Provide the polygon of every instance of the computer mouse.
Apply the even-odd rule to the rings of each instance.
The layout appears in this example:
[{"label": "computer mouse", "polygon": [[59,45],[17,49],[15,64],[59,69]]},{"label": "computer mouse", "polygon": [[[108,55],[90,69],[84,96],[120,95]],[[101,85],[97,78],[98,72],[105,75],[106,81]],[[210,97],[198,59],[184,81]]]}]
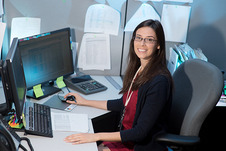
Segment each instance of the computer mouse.
[{"label": "computer mouse", "polygon": [[72,101],[76,101],[74,96],[70,95],[66,97],[66,100]]}]

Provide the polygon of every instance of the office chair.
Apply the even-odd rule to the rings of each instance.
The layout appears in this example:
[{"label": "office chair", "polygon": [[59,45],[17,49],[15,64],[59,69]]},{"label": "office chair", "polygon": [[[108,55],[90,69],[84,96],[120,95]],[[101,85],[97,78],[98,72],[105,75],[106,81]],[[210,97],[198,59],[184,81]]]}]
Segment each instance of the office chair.
[{"label": "office chair", "polygon": [[223,86],[223,75],[219,69],[211,63],[207,62],[197,59],[191,59],[193,60],[188,60],[181,64],[175,72],[174,71],[173,77],[174,85],[173,98],[170,116],[169,119],[169,126],[168,133],[161,134],[156,137],[156,141],[163,143],[170,147],[174,150],[196,150],[200,141],[199,132],[202,125],[207,116],[210,112],[215,106],[219,100],[222,92]]}]

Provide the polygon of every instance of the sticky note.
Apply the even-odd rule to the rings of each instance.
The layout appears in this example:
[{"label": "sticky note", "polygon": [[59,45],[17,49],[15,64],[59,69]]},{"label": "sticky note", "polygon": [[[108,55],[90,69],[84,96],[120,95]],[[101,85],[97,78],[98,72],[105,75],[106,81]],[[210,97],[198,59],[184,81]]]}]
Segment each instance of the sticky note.
[{"label": "sticky note", "polygon": [[41,84],[37,84],[39,85],[33,86],[33,89],[36,97],[37,98],[44,95],[44,94],[41,88]]},{"label": "sticky note", "polygon": [[63,80],[63,76],[59,77],[58,77],[56,81],[56,83],[58,87],[58,88],[62,88],[66,86],[66,85]]}]

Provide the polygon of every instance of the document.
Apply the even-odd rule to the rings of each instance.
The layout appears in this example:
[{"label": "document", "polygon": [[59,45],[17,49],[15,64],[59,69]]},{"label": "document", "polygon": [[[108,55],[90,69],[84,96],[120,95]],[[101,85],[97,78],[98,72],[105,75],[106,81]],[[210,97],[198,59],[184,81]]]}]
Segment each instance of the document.
[{"label": "document", "polygon": [[79,114],[64,112],[66,113],[59,113],[51,112],[52,128],[53,130],[58,131],[72,131],[86,133],[89,131],[88,120],[88,115],[86,114]]},{"label": "document", "polygon": [[178,55],[178,62],[183,63],[185,60],[182,53],[184,52],[181,52],[180,48],[176,45],[175,46],[175,50],[174,48],[175,51]]},{"label": "document", "polygon": [[179,46],[180,45],[175,45],[175,49],[177,53],[178,51],[179,57],[179,59],[183,62],[189,59],[185,53]]},{"label": "document", "polygon": [[83,70],[102,70],[109,69],[111,68],[110,59],[110,36],[106,34],[96,34],[86,33],[88,34],[84,34],[81,45],[78,58],[78,66],[79,68],[83,68]]},{"label": "document", "polygon": [[119,28],[120,22],[120,13],[116,10],[107,5],[101,4],[94,4],[96,5],[91,5],[88,9],[86,14],[85,23],[84,32],[99,33],[109,34],[114,35],[118,35]]},{"label": "document", "polygon": [[165,40],[168,41],[177,42],[181,42],[185,43],[186,42],[188,27],[188,25],[190,17],[191,6],[174,5],[168,4],[164,4],[163,7],[162,13],[161,22],[163,26],[165,34]]},{"label": "document", "polygon": [[198,49],[194,49],[194,52],[197,58],[202,59],[200,60],[208,61],[208,58],[205,56],[200,48],[196,48]]},{"label": "document", "polygon": [[4,1],[0,0],[0,18],[4,13],[3,2]]},{"label": "document", "polygon": [[1,56],[1,51],[4,37],[6,25],[6,23],[4,23],[0,22],[0,58]]},{"label": "document", "polygon": [[186,43],[182,44],[181,44],[178,46],[183,52],[187,57],[189,59],[193,59],[197,58],[195,55],[194,50]]},{"label": "document", "polygon": [[40,34],[41,19],[39,18],[22,17],[16,17],[18,18],[14,18],[12,19],[11,30],[11,43],[14,37],[18,37],[19,39],[22,38],[34,35]]},{"label": "document", "polygon": [[134,31],[135,27],[143,21],[148,20],[146,19],[150,19],[159,20],[160,22],[160,17],[158,13],[156,11],[150,4],[144,3],[143,3],[131,18],[127,23],[125,27],[124,31]]},{"label": "document", "polygon": [[178,55],[171,46],[169,49],[170,50],[170,54],[167,66],[171,74],[172,76],[173,74],[176,69],[178,65]]}]

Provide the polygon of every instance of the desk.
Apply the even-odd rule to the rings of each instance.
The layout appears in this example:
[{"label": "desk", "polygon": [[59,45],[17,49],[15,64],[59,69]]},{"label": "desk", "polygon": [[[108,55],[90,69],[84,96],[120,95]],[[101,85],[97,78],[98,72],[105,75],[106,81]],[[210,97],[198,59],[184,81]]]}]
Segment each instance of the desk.
[{"label": "desk", "polygon": [[[29,135],[25,136],[30,139],[35,151],[56,150],[54,151],[62,150],[71,151],[69,150],[88,151],[97,151],[97,147],[95,142],[91,143],[76,145],[69,144],[64,142],[63,139],[67,136],[71,134],[74,134],[76,132],[62,132],[54,131],[53,134],[53,138],[49,138],[40,136],[33,135]],[[108,89],[105,91],[93,94],[87,95],[80,94],[84,97],[84,98],[92,100],[101,100],[116,99],[121,97],[122,96],[118,94],[119,90],[118,90],[110,83],[108,81],[104,76],[90,76],[94,79],[105,85]],[[89,133],[94,133],[93,128],[91,120],[92,119],[101,115],[108,113],[110,111],[107,111],[90,107],[82,106],[76,106],[71,112],[75,113],[79,113],[88,114],[89,122]],[[41,100],[29,99],[26,100],[41,104],[47,101],[52,95]],[[122,85],[122,81],[120,77],[118,76],[112,76],[112,77],[118,84]],[[65,111],[55,109],[51,109],[51,112],[67,112]],[[24,136],[24,133],[20,132],[16,132],[21,136]],[[62,90],[66,93],[64,94],[68,93],[66,88]],[[26,146],[26,142],[22,142],[22,144]],[[71,92],[77,92],[71,89],[70,89]]]},{"label": "desk", "polygon": [[[93,94],[85,95],[78,92],[80,95],[89,100],[103,100],[116,99],[121,97],[123,95],[119,95],[119,90],[118,90],[103,76],[91,76],[92,78],[105,85],[108,89],[105,91],[100,92]],[[82,106],[76,106],[71,112],[75,113],[88,114],[88,116],[91,120],[92,119],[101,115],[108,113],[109,111],[98,109],[92,107]],[[40,103],[41,104],[45,102],[50,98],[53,96],[49,96],[41,100],[29,99],[27,99],[33,102],[38,103]],[[117,76],[112,76],[112,77],[118,84],[122,85],[122,82],[121,77]],[[68,92],[66,88],[63,88],[64,93],[67,94]],[[70,89],[71,92],[77,92],[71,89]],[[58,109],[57,111],[59,111]]]},{"label": "desk", "polygon": [[[70,144],[72,143],[67,143],[63,141],[66,136],[73,134],[75,134],[75,132],[69,132],[53,131],[53,138],[44,137],[33,135],[26,135],[25,137],[29,138],[35,151],[50,151],[48,150],[55,151],[76,151],[74,150],[83,151],[97,151],[97,146],[95,142],[94,143],[90,143],[75,145]],[[91,120],[89,120],[89,133],[93,133],[93,130]],[[22,141],[21,144],[27,148],[29,151],[29,148],[26,141]],[[18,135],[22,137],[24,137],[24,132],[17,132]],[[22,151],[22,149],[19,149],[19,151]]]}]

